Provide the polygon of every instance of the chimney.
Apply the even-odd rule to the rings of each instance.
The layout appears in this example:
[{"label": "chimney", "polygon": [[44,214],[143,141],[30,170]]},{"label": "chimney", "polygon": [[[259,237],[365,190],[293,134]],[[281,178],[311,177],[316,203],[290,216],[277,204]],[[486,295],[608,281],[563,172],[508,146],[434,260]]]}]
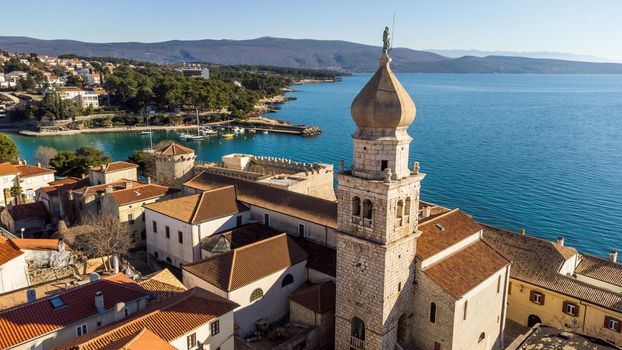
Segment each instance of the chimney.
[{"label": "chimney", "polygon": [[36,290],[32,288],[28,289],[26,293],[27,293],[27,303],[31,303],[35,301],[36,301],[37,297],[36,296]]},{"label": "chimney", "polygon": [[100,166],[101,168],[101,172],[105,172],[106,166],[105,164],[101,164]]},{"label": "chimney", "polygon": [[150,184],[152,183],[152,179],[151,176],[148,176],[147,179],[147,183]]},{"label": "chimney", "polygon": [[427,206],[423,208],[423,218],[426,218],[430,216],[431,214],[431,207],[429,206]]},{"label": "chimney", "polygon": [[108,194],[112,193],[113,191],[113,186],[111,185],[107,185],[105,188],[105,193]]},{"label": "chimney", "polygon": [[519,233],[521,236],[525,236],[526,232],[524,228],[521,228],[519,232]]},{"label": "chimney", "polygon": [[113,263],[114,272],[115,274],[119,273],[119,257],[117,255],[113,255],[112,257]]},{"label": "chimney", "polygon": [[618,253],[616,250],[611,250],[609,256],[609,260],[614,263],[617,263],[617,259]]},{"label": "chimney", "polygon": [[41,163],[39,162],[37,162],[37,167],[40,168],[41,168]]},{"label": "chimney", "polygon": [[558,236],[556,240],[556,243],[561,246],[564,246],[564,237],[562,236]]},{"label": "chimney", "polygon": [[125,183],[125,188],[127,189],[132,187],[132,181],[128,180],[126,180]]},{"label": "chimney", "polygon": [[98,313],[102,313],[105,311],[104,302],[104,296],[103,292],[99,291],[98,290],[95,294],[95,298],[94,299],[96,308]]}]

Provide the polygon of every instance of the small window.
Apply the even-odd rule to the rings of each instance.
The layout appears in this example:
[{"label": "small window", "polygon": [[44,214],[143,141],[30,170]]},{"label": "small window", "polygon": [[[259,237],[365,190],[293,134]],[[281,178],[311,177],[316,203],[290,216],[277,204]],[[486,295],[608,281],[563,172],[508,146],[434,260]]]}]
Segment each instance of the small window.
[{"label": "small window", "polygon": [[129,314],[129,310],[126,306],[124,309],[124,315],[126,318]]},{"label": "small window", "polygon": [[381,163],[381,169],[379,170],[384,171],[387,167],[388,169],[388,161],[386,160],[382,160]]},{"label": "small window", "polygon": [[432,302],[430,305],[429,320],[430,323],[435,323],[436,321],[436,314],[437,308],[436,303]]},{"label": "small window", "polygon": [[270,225],[270,215],[268,213],[264,213],[264,224],[266,225]]},{"label": "small window", "polygon": [[531,302],[536,303],[534,304],[544,305],[544,296],[542,293],[534,291],[532,291],[530,297]]},{"label": "small window", "polygon": [[259,288],[257,288],[251,293],[250,300],[251,303],[262,298],[263,296],[263,290]]},{"label": "small window", "polygon": [[50,299],[50,302],[53,308],[56,309],[60,308],[65,306],[65,304],[61,297],[59,296],[55,296]]},{"label": "small window", "polygon": [[612,317],[606,316],[605,318],[605,322],[604,327],[610,330],[617,332],[621,332],[622,330],[622,324],[620,320]]},{"label": "small window", "polygon": [[566,314],[572,316],[578,316],[579,312],[579,308],[577,304],[570,302],[565,301],[563,304],[563,309],[562,311]]},{"label": "small window", "polygon": [[304,237],[305,229],[305,225],[303,224],[299,224],[298,227],[298,236],[300,237]]},{"label": "small window", "polygon": [[294,283],[294,280],[293,275],[289,274],[288,274],[283,278],[282,283],[282,287],[284,287],[293,283]]},{"label": "small window", "polygon": [[154,221],[152,221],[152,229],[154,233],[157,233],[158,231],[157,227],[157,223],[154,219]]},{"label": "small window", "polygon": [[479,337],[478,339],[478,343],[484,341],[485,339],[485,334],[486,333],[482,332]]},{"label": "small window", "polygon": [[168,240],[170,237],[170,230],[169,226],[165,226],[165,236]]},{"label": "small window", "polygon": [[242,217],[243,216],[239,215],[237,216],[236,217],[236,226],[238,227],[242,226]]},{"label": "small window", "polygon": [[131,214],[128,214],[128,221],[130,224],[134,224],[135,220],[134,222],[134,218],[133,214],[129,213]]},{"label": "small window", "polygon": [[216,320],[212,322],[210,326],[211,334],[211,336],[215,336],[215,335],[219,334],[220,330],[219,324],[219,320]]},{"label": "small window", "polygon": [[183,244],[183,233],[182,231],[178,231],[178,242],[181,244]]},{"label": "small window", "polygon": [[77,337],[79,337],[86,334],[87,332],[87,324],[83,324],[77,327],[76,326],[76,331]]},{"label": "small window", "polygon": [[187,336],[187,348],[190,349],[194,348],[195,347],[197,342],[196,341],[196,333],[193,333]]},{"label": "small window", "polygon": [[441,344],[437,342],[435,342],[434,345],[434,350],[441,350],[442,348],[441,349]]}]

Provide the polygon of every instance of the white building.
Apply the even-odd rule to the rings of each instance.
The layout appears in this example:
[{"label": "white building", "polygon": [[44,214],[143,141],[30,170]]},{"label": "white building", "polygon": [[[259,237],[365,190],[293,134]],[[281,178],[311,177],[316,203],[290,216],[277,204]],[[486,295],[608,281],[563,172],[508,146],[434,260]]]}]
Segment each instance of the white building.
[{"label": "white building", "polygon": [[14,186],[18,171],[16,167],[8,162],[0,163],[0,206],[4,206],[8,205],[11,201],[12,197],[10,193],[10,189]]},{"label": "white building", "polygon": [[237,200],[234,186],[228,186],[221,188],[193,195],[145,205],[145,213],[147,236],[147,251],[157,259],[179,267],[184,264],[200,261],[201,257],[201,251],[200,244],[201,240],[218,232],[224,231],[249,223],[250,213],[248,207]]},{"label": "white building", "polygon": [[0,163],[0,189],[3,193],[0,193],[0,205],[8,205],[14,201],[9,190],[19,182],[23,196],[26,201],[33,201],[36,195],[36,191],[41,188],[47,186],[50,182],[54,181],[54,176],[55,170],[50,168],[41,167],[39,163],[37,166],[27,165],[24,161],[16,165],[7,162],[5,163]]},{"label": "white building", "polygon": [[197,263],[183,266],[183,283],[188,287],[201,287],[240,305],[234,311],[235,324],[239,327],[241,335],[246,335],[254,331],[256,322],[263,319],[270,324],[288,315],[288,296],[307,281],[307,272],[306,267],[307,253],[300,247],[285,233],[253,243],[241,247]]},{"label": "white building", "polygon": [[20,79],[25,79],[28,75],[28,73],[21,71],[14,71],[9,73],[5,73],[4,78],[5,76],[5,81],[8,82],[8,86],[10,87],[14,87]]},{"label": "white building", "polygon": [[29,286],[28,271],[28,266],[25,259],[25,256],[22,251],[8,240],[4,236],[0,235],[0,294],[6,293]]},{"label": "white building", "polygon": [[[56,86],[54,87],[50,87],[45,90],[45,94],[49,94],[52,90],[58,92],[60,97],[64,100],[70,100],[76,103],[79,107],[84,108],[91,106],[95,108],[99,108],[99,103],[98,96],[95,92],[88,90],[84,90],[77,87],[65,86]],[[61,76],[61,81],[64,85],[64,83]]]},{"label": "white building", "polygon": [[108,184],[123,180],[128,180],[137,181],[137,171],[138,165],[132,163],[120,161],[112,162],[104,164],[97,166],[93,166],[89,168],[89,178],[92,185]]}]

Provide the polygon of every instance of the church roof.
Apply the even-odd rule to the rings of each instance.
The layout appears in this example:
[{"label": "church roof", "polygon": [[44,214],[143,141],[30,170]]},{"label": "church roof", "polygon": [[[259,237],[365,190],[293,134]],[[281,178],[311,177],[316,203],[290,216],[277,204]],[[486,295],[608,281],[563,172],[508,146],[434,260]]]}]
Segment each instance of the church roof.
[{"label": "church roof", "polygon": [[368,82],[355,98],[351,106],[351,115],[358,128],[388,128],[407,127],[414,121],[416,113],[416,108],[414,102],[393,73],[390,67],[391,59],[386,56],[380,59],[380,65],[378,69]]},{"label": "church roof", "polygon": [[190,148],[182,146],[178,144],[174,143],[171,144],[160,149],[155,151],[156,154],[163,155],[176,155],[189,154],[194,153],[194,150]]},{"label": "church roof", "polygon": [[321,314],[334,309],[336,300],[336,286],[334,282],[330,281],[327,281],[312,285],[294,292],[289,297],[290,300],[299,304],[317,313]]},{"label": "church roof", "polygon": [[422,231],[422,235],[417,241],[417,256],[422,259],[426,259],[444,250],[483,229],[483,227],[469,216],[457,208],[451,211],[435,217],[419,224],[418,228]]}]

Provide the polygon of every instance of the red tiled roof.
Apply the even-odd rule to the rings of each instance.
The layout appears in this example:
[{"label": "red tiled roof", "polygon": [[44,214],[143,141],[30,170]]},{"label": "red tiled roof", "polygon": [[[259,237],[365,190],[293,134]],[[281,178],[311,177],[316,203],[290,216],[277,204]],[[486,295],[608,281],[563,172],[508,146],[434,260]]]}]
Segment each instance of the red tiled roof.
[{"label": "red tiled roof", "polygon": [[337,202],[286,190],[259,183],[225,176],[204,171],[189,181],[183,184],[184,186],[202,191],[209,190],[230,185],[235,185],[238,200],[259,207],[283,213],[290,216],[332,228],[337,228]]},{"label": "red tiled roof", "polygon": [[[118,161],[116,162],[111,162],[105,165],[104,168],[104,173],[110,173],[114,172],[129,169],[136,168],[139,166],[138,165],[131,163],[122,161]],[[94,166],[90,168],[94,171],[99,172],[103,171],[102,170],[102,166]]]},{"label": "red tiled roof", "polygon": [[153,349],[164,350],[175,350],[176,348],[171,345],[167,342],[148,329],[144,328],[138,334],[127,343],[120,348],[123,350],[149,350]]},{"label": "red tiled roof", "polygon": [[16,167],[18,171],[18,176],[23,177],[28,177],[42,175],[47,174],[51,174],[55,173],[55,170],[50,168],[41,167],[30,165],[15,165],[15,169]]},{"label": "red tiled roof", "polygon": [[1,235],[0,236],[0,266],[14,259],[15,258],[20,256],[23,252],[13,245],[8,239]]},{"label": "red tiled roof", "polygon": [[262,278],[306,260],[308,254],[294,242],[287,234],[283,233],[279,235],[220,254],[200,262],[182,266],[184,270],[206,281],[224,291],[232,291],[249,284]]},{"label": "red tiled roof", "polygon": [[431,279],[438,285],[450,294],[457,299],[506,266],[511,263],[482,240],[478,241],[463,249],[453,254],[428,268],[423,270],[423,273]]},{"label": "red tiled roof", "polygon": [[60,179],[48,183],[49,186],[59,186],[69,184],[73,184],[79,182],[81,179],[73,177],[68,177]]},{"label": "red tiled roof", "polygon": [[173,143],[160,149],[155,151],[156,154],[163,155],[176,155],[189,154],[194,153],[194,150],[190,148],[179,145],[175,143]]},{"label": "red tiled roof", "polygon": [[580,261],[575,270],[576,273],[606,282],[617,286],[622,287],[622,264],[591,255],[585,254],[581,254]]},{"label": "red tiled roof", "polygon": [[[31,303],[21,305],[0,311],[0,348],[11,347],[26,341],[63,328],[67,326],[97,314],[97,310],[94,303],[94,294],[100,290],[104,295],[104,305],[106,309],[111,309],[119,302],[128,302],[142,298],[148,295],[139,285],[124,275],[118,274],[113,276],[72,288],[57,294],[44,297]],[[65,306],[55,309],[49,300],[56,297],[61,298]]]},{"label": "red tiled roof", "polygon": [[321,282],[323,283],[314,284],[299,290],[290,295],[289,299],[317,313],[321,314],[334,309],[335,308],[336,294],[336,287],[333,281]]},{"label": "red tiled roof", "polygon": [[12,164],[9,162],[3,162],[5,163],[0,163],[0,176],[8,175],[13,174],[17,174],[18,172],[17,168]]},{"label": "red tiled roof", "polygon": [[[60,239],[32,239],[14,238],[10,239],[11,243],[21,250],[57,250]],[[70,251],[71,249],[65,245],[65,250]]]},{"label": "red tiled roof", "polygon": [[417,250],[416,255],[424,260],[434,255],[483,229],[483,227],[469,216],[458,209],[454,210],[436,217],[419,225],[418,229],[422,231],[422,235],[417,239]]},{"label": "red tiled roof", "polygon": [[112,186],[114,192],[120,190],[127,188],[126,186],[129,181],[131,187],[128,188],[133,188],[135,186],[142,186],[143,184],[137,181],[129,180],[121,180],[107,184],[103,184],[88,186],[80,187],[75,191],[82,192],[82,196],[86,196],[100,192],[104,192],[108,186]]},{"label": "red tiled roof", "polygon": [[40,217],[45,218],[48,214],[47,210],[43,202],[33,202],[35,203],[30,203],[12,206],[7,209],[12,219],[15,220],[31,218],[36,217]]},{"label": "red tiled roof", "polygon": [[149,204],[144,207],[149,209],[187,223],[194,224],[232,215],[249,209],[236,199],[235,189],[232,185],[197,194]]},{"label": "red tiled roof", "polygon": [[308,256],[307,263],[307,267],[333,277],[336,277],[336,249],[327,246],[321,245],[306,239],[299,237],[292,237],[301,248],[307,252]]},{"label": "red tiled roof", "polygon": [[198,288],[194,288],[186,292],[143,310],[130,318],[108,326],[100,330],[86,335],[69,344],[56,348],[61,349],[86,350],[119,349],[146,328],[164,341],[169,342],[192,331],[213,320],[234,310],[240,305],[205,290]]},{"label": "red tiled roof", "polygon": [[116,191],[114,191],[111,195],[119,205],[123,205],[143,201],[150,199],[172,194],[180,192],[180,190],[159,185],[153,184],[144,185]]}]

